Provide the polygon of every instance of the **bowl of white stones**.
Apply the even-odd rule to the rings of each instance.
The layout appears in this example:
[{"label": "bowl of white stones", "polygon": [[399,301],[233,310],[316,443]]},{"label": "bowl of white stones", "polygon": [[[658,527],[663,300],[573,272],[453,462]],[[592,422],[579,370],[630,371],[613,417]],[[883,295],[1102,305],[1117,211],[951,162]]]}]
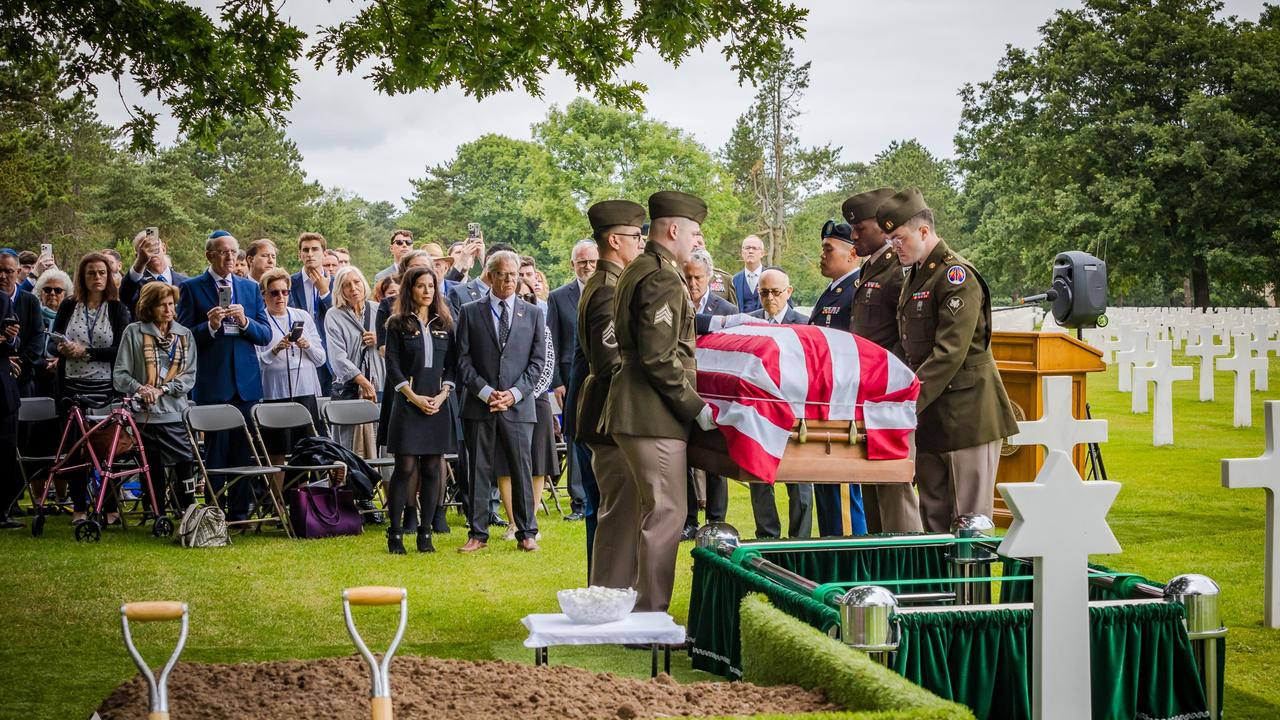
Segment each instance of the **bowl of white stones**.
[{"label": "bowl of white stones", "polygon": [[597,586],[557,591],[557,597],[562,611],[574,624],[602,624],[621,620],[631,612],[636,602],[637,594],[633,588],[620,589]]}]

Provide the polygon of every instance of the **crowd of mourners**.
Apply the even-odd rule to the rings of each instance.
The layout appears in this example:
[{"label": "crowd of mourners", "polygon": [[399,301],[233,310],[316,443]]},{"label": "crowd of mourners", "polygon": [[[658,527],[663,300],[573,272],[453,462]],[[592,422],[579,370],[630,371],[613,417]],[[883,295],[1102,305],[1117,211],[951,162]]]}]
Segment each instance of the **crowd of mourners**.
[{"label": "crowd of mourners", "polygon": [[[304,232],[284,247],[263,237],[244,245],[225,229],[208,234],[199,275],[179,272],[156,227],[137,232],[128,262],[113,250],[86,253],[63,271],[50,253],[0,249],[0,354],[10,367],[0,374],[0,467],[14,468],[17,456],[53,456],[70,412],[87,399],[129,402],[143,442],[155,500],[164,512],[179,514],[201,499],[221,505],[229,524],[262,517],[265,478],[228,484],[227,476],[200,470],[280,463],[299,447],[300,430],[262,431],[259,453],[236,431],[191,433],[184,417],[192,406],[233,406],[251,428],[255,405],[296,402],[310,415],[312,428],[358,458],[383,459],[384,507],[374,507],[372,492],[359,499],[361,515],[385,525],[389,552],[405,553],[404,535],[416,536],[418,551],[434,552],[433,533],[450,532],[445,509],[448,487],[464,512],[468,539],[459,552],[483,550],[496,527],[523,552],[539,550],[537,507],[564,477],[571,503],[566,520],[587,520],[588,568],[594,583],[640,589],[639,609],[664,610],[670,598],[675,546],[706,521],[724,521],[728,503],[726,479],[689,468],[685,448],[692,428],[715,429],[714,411],[696,392],[693,336],[751,322],[819,326],[868,338],[903,359],[921,380],[915,487],[788,484],[786,535],[827,535],[946,530],[953,518],[968,511],[990,515],[999,442],[1015,426],[990,353],[989,296],[975,269],[935,234],[932,213],[917,190],[884,188],[853,195],[822,229],[820,271],[831,281],[807,315],[795,309],[787,272],[763,264],[765,244],[753,234],[740,241],[741,270],[732,275],[715,267],[700,233],[707,204],[683,192],[656,192],[646,206],[619,199],[594,204],[586,214],[593,234],[571,248],[572,279],[553,290],[535,260],[502,241],[487,244],[477,225],[447,248],[395,229],[388,240],[392,263],[369,276],[319,233]],[[0,528],[19,529],[23,493],[48,494],[44,505],[69,506],[73,522],[120,522],[115,501],[91,508],[89,471],[24,483],[22,473],[6,472],[0,482]],[[756,537],[783,535],[773,487],[756,483],[750,490]],[[327,423],[322,407],[341,400],[375,403],[378,420],[360,424]],[[58,417],[18,425],[21,399],[53,398]],[[282,252],[296,257],[298,272],[281,268]],[[979,421],[952,422],[968,407]]]}]

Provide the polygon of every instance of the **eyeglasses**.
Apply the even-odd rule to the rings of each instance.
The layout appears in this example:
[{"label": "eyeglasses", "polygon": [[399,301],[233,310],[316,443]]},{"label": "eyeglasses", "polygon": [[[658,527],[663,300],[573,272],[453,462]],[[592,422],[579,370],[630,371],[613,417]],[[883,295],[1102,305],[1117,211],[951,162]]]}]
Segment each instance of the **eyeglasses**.
[{"label": "eyeglasses", "polygon": [[[579,260],[573,262],[573,266],[593,266],[597,264],[598,260]],[[631,237],[630,235],[625,237]]]},{"label": "eyeglasses", "polygon": [[7,275],[17,274],[17,269],[0,268],[0,274]]},{"label": "eyeglasses", "polygon": [[410,238],[406,238],[402,236],[392,241],[392,244],[398,246],[406,246],[411,247],[413,244],[413,240]]},{"label": "eyeglasses", "polygon": [[42,287],[42,293],[47,294],[62,294],[66,291],[62,288],[52,287]]},{"label": "eyeglasses", "polygon": [[238,255],[239,251],[238,249],[228,249],[224,250],[213,250],[209,251],[209,254],[217,256],[230,257],[234,257]]},{"label": "eyeglasses", "polygon": [[285,297],[290,293],[289,289],[271,289],[273,290],[268,290],[266,294],[271,297]]},{"label": "eyeglasses", "polygon": [[491,272],[490,274],[493,279],[501,281],[514,279],[519,276],[517,272]]},{"label": "eyeglasses", "polygon": [[781,297],[786,291],[786,289],[769,289],[761,288],[757,291],[760,297]]}]

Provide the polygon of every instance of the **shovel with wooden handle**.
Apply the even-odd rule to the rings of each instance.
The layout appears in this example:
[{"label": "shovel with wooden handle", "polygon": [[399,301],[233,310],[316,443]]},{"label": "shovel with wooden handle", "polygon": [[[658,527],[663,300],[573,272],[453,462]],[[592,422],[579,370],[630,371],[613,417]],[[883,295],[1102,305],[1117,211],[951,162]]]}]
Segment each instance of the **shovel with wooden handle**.
[{"label": "shovel with wooden handle", "polygon": [[[356,646],[368,665],[372,680],[371,703],[372,720],[392,720],[393,716],[388,668],[394,654],[403,636],[407,621],[407,589],[384,586],[364,586],[345,589],[342,593],[344,617],[348,631]],[[366,606],[392,605],[398,602],[400,606],[400,618],[396,633],[379,664],[361,637],[355,626],[351,611],[351,605]]]},{"label": "shovel with wooden handle", "polygon": [[[167,680],[183,649],[188,633],[188,608],[185,603],[174,601],[146,601],[125,604],[121,607],[123,638],[128,650],[149,688],[149,709],[148,720],[169,720],[167,689]],[[147,622],[181,620],[181,628],[175,649],[157,677],[138,651],[131,637],[130,620],[137,622]]]}]

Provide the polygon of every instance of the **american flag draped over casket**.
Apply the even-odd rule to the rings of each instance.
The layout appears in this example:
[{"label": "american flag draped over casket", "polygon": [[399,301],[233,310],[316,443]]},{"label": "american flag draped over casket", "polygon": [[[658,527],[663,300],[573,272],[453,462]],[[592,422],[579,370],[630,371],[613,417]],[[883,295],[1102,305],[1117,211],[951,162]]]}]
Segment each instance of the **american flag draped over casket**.
[{"label": "american flag draped over casket", "polygon": [[849,333],[815,326],[750,324],[699,337],[697,343],[698,393],[711,405],[731,459],[744,470],[772,484],[795,423],[800,419],[862,421],[866,432],[867,459],[875,460],[907,459],[909,434],[917,427],[915,406],[920,384],[913,372],[898,358],[874,343]]}]

